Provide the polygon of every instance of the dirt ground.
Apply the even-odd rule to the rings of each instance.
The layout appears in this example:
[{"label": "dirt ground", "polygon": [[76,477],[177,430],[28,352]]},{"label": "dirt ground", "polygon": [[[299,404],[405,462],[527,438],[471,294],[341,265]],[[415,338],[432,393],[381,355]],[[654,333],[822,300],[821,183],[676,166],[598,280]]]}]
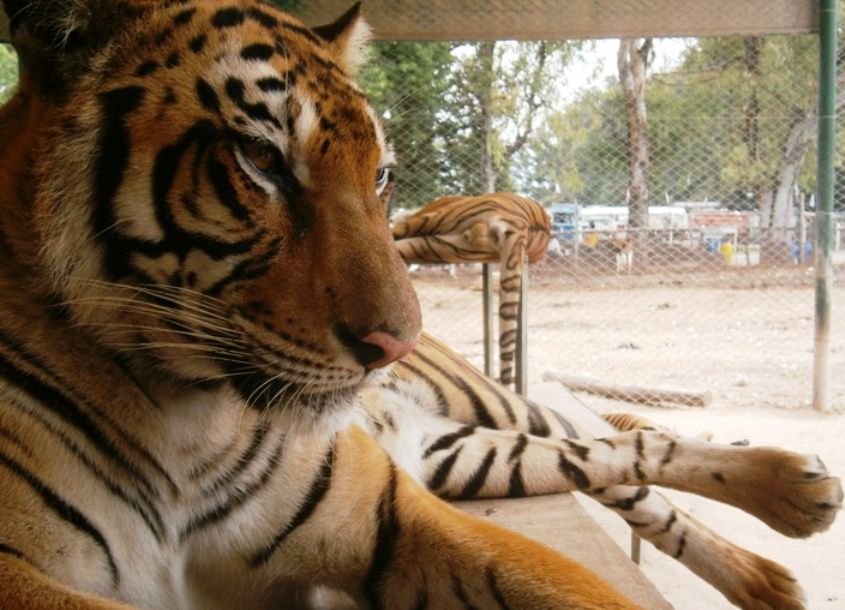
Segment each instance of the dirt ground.
[{"label": "dirt ground", "polygon": [[[688,435],[711,432],[718,443],[746,439],[755,445],[773,445],[820,455],[834,475],[845,476],[845,288],[840,281],[834,292],[831,365],[831,391],[835,413],[824,415],[811,410],[814,324],[811,279],[800,275],[793,281],[743,280],[738,283],[684,277],[654,282],[634,279],[589,284],[562,280],[534,279],[529,296],[529,394],[543,401],[551,385],[540,383],[546,371],[588,376],[608,382],[711,391],[714,400],[705,408],[633,405],[579,394],[579,398],[596,411],[622,410],[639,413]],[[845,517],[841,517],[829,531],[806,540],[788,540],[739,510],[685,494],[668,492],[680,506],[731,541],[789,567],[806,590],[809,610],[845,610]],[[426,328],[480,365],[483,360],[481,333],[481,296],[469,278],[424,274],[415,281],[422,303]],[[680,565],[644,543],[642,569],[678,610],[726,610],[732,607],[721,596]],[[624,549],[629,549],[630,529],[618,518],[585,497],[591,513]]]},{"label": "dirt ground", "polygon": [[[546,372],[560,372],[614,383],[711,391],[715,408],[767,406],[790,409],[810,406],[813,392],[814,302],[811,270],[776,274],[695,274],[655,277],[598,276],[590,279],[543,275],[532,277],[528,300],[528,375],[530,382],[540,381]],[[481,297],[477,273],[466,272],[451,280],[441,273],[420,276],[414,281],[421,299],[425,327],[481,367],[483,360]],[[840,272],[841,277],[833,295],[830,363],[832,406],[845,412],[845,271]]]}]

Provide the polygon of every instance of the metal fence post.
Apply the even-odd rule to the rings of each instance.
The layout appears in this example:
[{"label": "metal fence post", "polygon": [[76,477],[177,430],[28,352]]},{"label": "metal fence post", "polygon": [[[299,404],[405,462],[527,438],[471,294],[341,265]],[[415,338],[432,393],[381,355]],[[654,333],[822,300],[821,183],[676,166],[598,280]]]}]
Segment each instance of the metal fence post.
[{"label": "metal fence post", "polygon": [[631,559],[636,565],[640,565],[641,561],[641,539],[632,529],[631,534]]},{"label": "metal fence post", "polygon": [[807,234],[807,217],[804,193],[800,193],[798,196],[799,212],[799,224],[798,247],[798,265],[802,267],[805,263],[805,253]]},{"label": "metal fence post", "polygon": [[482,288],[483,310],[483,330],[484,352],[484,373],[489,377],[493,377],[494,330],[493,327],[493,283],[492,268],[489,263],[482,263]]},{"label": "metal fence post", "polygon": [[818,192],[816,222],[816,243],[815,335],[813,401],[814,409],[821,411],[831,411],[830,365],[831,343],[830,336],[833,271],[831,253],[834,188],[836,71],[837,39],[837,0],[820,0],[820,53],[818,127]]}]

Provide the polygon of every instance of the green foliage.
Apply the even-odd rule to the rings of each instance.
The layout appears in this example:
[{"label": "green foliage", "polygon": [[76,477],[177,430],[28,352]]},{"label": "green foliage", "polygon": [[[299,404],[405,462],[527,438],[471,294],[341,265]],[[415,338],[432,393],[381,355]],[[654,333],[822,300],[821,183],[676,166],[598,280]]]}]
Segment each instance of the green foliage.
[{"label": "green foliage", "polygon": [[[585,92],[574,102],[560,102],[565,68],[584,46],[571,43],[546,43],[546,63],[538,71],[541,43],[378,43],[361,80],[383,114],[399,159],[398,205],[413,208],[444,194],[475,194],[485,189],[485,157],[498,189],[518,190],[544,202],[577,200],[583,203],[621,204],[625,200],[628,181],[627,130],[620,87],[614,82]],[[651,162],[648,173],[652,202],[715,199],[739,207],[757,205],[753,193],[772,186],[790,128],[815,108],[817,63],[816,37],[763,37],[756,74],[749,75],[745,39],[734,37],[691,41],[677,67],[666,73],[650,75],[647,91],[648,129]],[[814,187],[814,154],[809,150],[804,158],[798,186],[809,191]],[[749,139],[749,122],[753,113],[755,138]],[[532,113],[531,98],[540,101]]]},{"label": "green foliage", "polygon": [[449,187],[448,173],[449,143],[444,137],[442,106],[450,86],[450,67],[452,58],[449,43],[380,42],[372,44],[369,60],[359,76],[359,81],[377,109],[381,112],[397,157],[397,182],[394,192],[396,204],[402,207],[417,207],[443,194]]},{"label": "green foliage", "polygon": [[0,44],[0,104],[4,103],[11,95],[17,83],[18,77],[18,61],[17,56],[12,47],[4,44]]},{"label": "green foliage", "polygon": [[[415,208],[445,194],[478,194],[485,190],[484,156],[489,153],[497,189],[508,190],[516,188],[512,175],[513,156],[538,122],[538,111],[526,101],[532,98],[539,101],[553,97],[554,72],[567,63],[578,43],[481,43],[468,44],[395,42],[382,42],[372,45],[371,58],[358,79],[383,116],[399,163],[395,200],[399,207]],[[540,44],[546,55],[544,62],[538,62]]]},{"label": "green foliage", "polygon": [[[790,128],[814,112],[818,93],[818,42],[816,36],[760,38],[759,73],[748,70],[747,49],[742,38],[720,39],[703,39],[690,52],[678,76],[684,86],[675,96],[695,100],[706,99],[691,116],[705,125],[711,139],[717,136],[716,146],[709,147],[708,164],[721,168],[720,176],[725,191],[734,193],[751,192],[769,188],[782,158]],[[798,184],[806,190],[812,190],[815,181],[814,158],[807,157]]]},{"label": "green foliage", "polygon": [[[680,64],[669,72],[651,75],[647,85],[648,135],[650,159],[648,174],[652,202],[715,199],[736,207],[754,207],[759,190],[773,188],[791,128],[814,111],[817,95],[818,56],[816,36],[760,38],[758,70],[749,74],[745,38],[707,38],[690,43]],[[622,204],[628,184],[627,134],[621,88],[615,83],[603,89],[589,91],[577,101],[551,113],[518,161],[519,187],[542,201],[578,201],[588,204]],[[815,154],[809,149],[803,160],[797,185],[803,190],[812,191],[815,181]]]}]

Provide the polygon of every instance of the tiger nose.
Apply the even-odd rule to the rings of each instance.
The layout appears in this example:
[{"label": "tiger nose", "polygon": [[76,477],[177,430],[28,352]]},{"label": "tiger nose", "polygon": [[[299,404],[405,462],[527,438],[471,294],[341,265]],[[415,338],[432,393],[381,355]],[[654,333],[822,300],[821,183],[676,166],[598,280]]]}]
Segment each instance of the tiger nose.
[{"label": "tiger nose", "polygon": [[369,369],[381,368],[400,359],[412,351],[417,343],[416,339],[408,341],[397,339],[388,333],[381,331],[375,331],[366,336],[361,339],[362,343],[371,347],[369,361],[362,361],[359,357],[359,362]]},{"label": "tiger nose", "polygon": [[343,344],[350,348],[355,358],[360,364],[368,369],[374,369],[384,367],[400,359],[413,350],[416,344],[417,339],[407,340],[399,339],[384,331],[374,331],[361,338],[344,325],[337,329],[337,334]]}]

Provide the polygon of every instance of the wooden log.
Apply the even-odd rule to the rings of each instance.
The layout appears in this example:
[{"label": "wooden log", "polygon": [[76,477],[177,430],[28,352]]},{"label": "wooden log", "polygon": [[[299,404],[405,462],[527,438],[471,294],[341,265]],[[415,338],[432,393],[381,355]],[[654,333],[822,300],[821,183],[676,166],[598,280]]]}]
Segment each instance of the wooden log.
[{"label": "wooden log", "polygon": [[712,400],[712,393],[708,391],[686,390],[663,388],[653,388],[641,386],[624,385],[601,381],[585,377],[550,372],[546,372],[543,376],[543,381],[555,381],[559,382],[572,391],[583,392],[628,402],[653,405],[667,403],[697,407],[706,407]]}]

